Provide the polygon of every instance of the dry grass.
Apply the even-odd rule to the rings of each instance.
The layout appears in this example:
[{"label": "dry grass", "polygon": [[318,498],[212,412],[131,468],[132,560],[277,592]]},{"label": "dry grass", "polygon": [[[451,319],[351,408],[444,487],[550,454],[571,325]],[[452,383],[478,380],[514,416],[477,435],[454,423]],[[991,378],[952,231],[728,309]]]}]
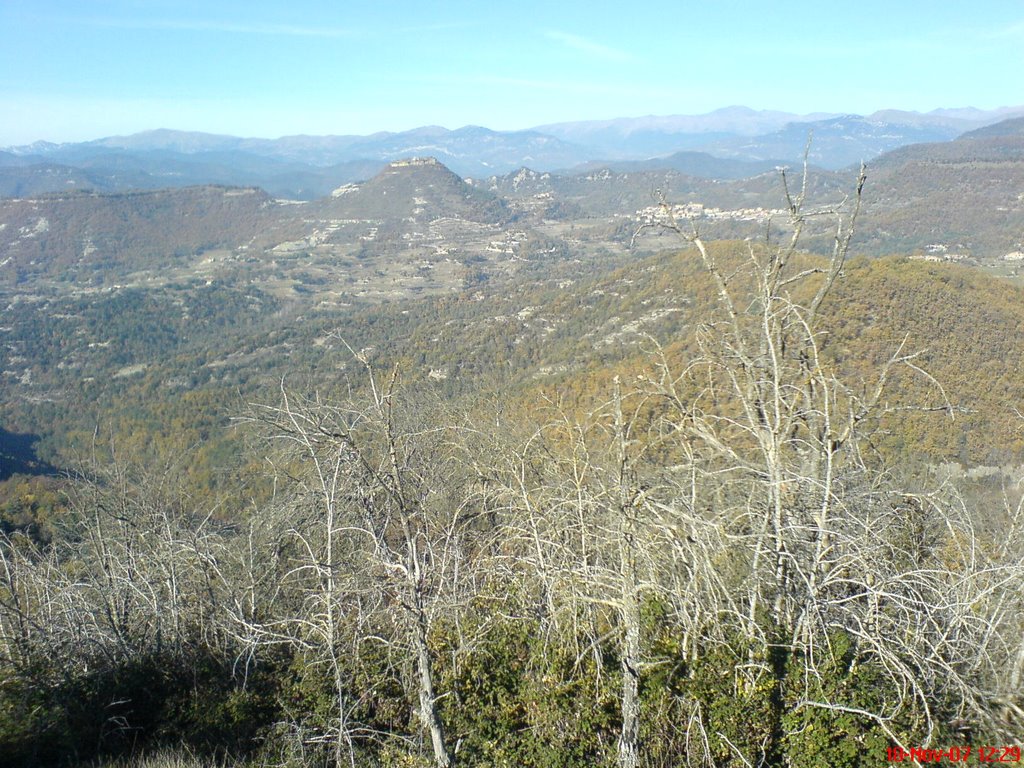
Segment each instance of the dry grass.
[{"label": "dry grass", "polygon": [[91,768],[230,768],[235,764],[221,760],[205,759],[192,754],[186,750],[179,749],[177,750],[164,750],[150,755],[127,758],[119,758],[109,761],[101,761],[93,764]]}]

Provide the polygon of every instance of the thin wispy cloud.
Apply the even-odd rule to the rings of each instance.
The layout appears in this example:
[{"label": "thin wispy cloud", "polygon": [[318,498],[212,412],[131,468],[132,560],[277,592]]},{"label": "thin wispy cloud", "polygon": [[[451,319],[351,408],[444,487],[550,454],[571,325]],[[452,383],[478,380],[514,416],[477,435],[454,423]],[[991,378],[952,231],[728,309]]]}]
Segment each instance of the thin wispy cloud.
[{"label": "thin wispy cloud", "polygon": [[1019,39],[1024,38],[1024,21],[1020,21],[995,29],[990,32],[989,37],[995,39]]},{"label": "thin wispy cloud", "polygon": [[591,83],[569,82],[549,79],[544,80],[486,75],[473,76],[475,77],[457,78],[452,78],[450,82],[481,85],[544,90],[583,93],[600,93],[607,92],[608,88],[604,85]]},{"label": "thin wispy cloud", "polygon": [[366,37],[375,31],[379,34],[418,34],[444,32],[480,26],[477,22],[465,21],[441,22],[390,28],[386,30],[370,30],[363,28],[326,27],[271,23],[242,23],[226,21],[193,19],[134,19],[90,18],[86,19],[64,19],[73,23],[105,28],[224,33],[230,34],[339,39],[343,38]]},{"label": "thin wispy cloud", "polygon": [[451,22],[441,22],[392,28],[389,32],[406,33],[415,33],[442,32],[455,30],[472,28],[482,26],[480,22],[472,21],[455,21]]},{"label": "thin wispy cloud", "polygon": [[554,79],[534,79],[485,74],[473,75],[425,74],[392,79],[396,82],[418,82],[435,86],[467,88],[478,87],[502,89],[518,89],[564,93],[565,94],[606,96],[622,93],[637,93],[635,85],[623,86],[600,82],[569,81]]},{"label": "thin wispy cloud", "polygon": [[590,56],[608,61],[622,62],[630,60],[634,57],[628,52],[598,43],[581,36],[556,30],[545,30],[543,33],[545,37],[576,51],[584,53]]},{"label": "thin wispy cloud", "polygon": [[333,27],[318,27],[282,24],[260,24],[194,20],[149,19],[135,20],[110,19],[92,19],[85,22],[95,26],[115,28],[202,32],[273,36],[331,38],[347,38],[358,34],[355,30]]}]

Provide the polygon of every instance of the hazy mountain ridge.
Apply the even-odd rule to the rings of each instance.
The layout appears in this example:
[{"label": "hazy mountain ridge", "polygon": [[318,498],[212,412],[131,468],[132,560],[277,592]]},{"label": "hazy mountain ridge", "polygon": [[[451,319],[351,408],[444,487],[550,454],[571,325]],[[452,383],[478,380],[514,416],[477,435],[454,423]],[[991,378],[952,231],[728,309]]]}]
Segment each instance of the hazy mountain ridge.
[{"label": "hazy mountain ridge", "polygon": [[0,197],[5,197],[80,189],[108,192],[213,184],[236,186],[260,186],[277,197],[292,199],[311,199],[325,195],[341,184],[372,177],[385,163],[372,160],[354,160],[329,166],[315,166],[295,161],[263,156],[230,148],[211,149],[187,153],[165,148],[126,150],[91,143],[70,145],[52,152],[49,158],[30,155],[0,157]]},{"label": "hazy mountain ridge", "polygon": [[[272,592],[307,611],[306,588],[292,593],[252,587],[287,583],[304,542],[320,542],[320,530],[305,522],[325,508],[352,514],[336,527],[339,543],[354,537],[361,517],[386,521],[397,507],[374,507],[359,478],[378,477],[381,467],[417,473],[409,486],[415,508],[466,518],[467,541],[480,538],[485,517],[507,513],[508,524],[482,562],[496,562],[496,595],[507,583],[511,548],[526,540],[521,523],[548,504],[576,530],[575,512],[609,515],[595,530],[615,530],[627,506],[687,504],[689,489],[699,487],[695,463],[674,464],[692,453],[690,438],[662,454],[666,436],[692,422],[704,429],[704,410],[735,424],[731,385],[747,360],[736,363],[735,349],[755,349],[753,375],[743,374],[756,393],[775,360],[799,396],[783,402],[799,418],[816,409],[822,381],[824,473],[839,454],[829,414],[851,413],[882,377],[885,405],[868,416],[851,465],[836,489],[849,482],[855,491],[836,503],[879,497],[884,515],[911,518],[906,527],[887,528],[893,541],[910,538],[908,549],[893,548],[892,562],[904,562],[915,590],[932,562],[945,569],[947,552],[965,551],[962,542],[1020,541],[999,533],[1006,488],[1020,478],[1024,438],[1012,406],[1023,394],[1024,304],[1020,287],[979,270],[909,259],[850,259],[819,312],[800,310],[802,297],[818,290],[826,262],[812,253],[766,252],[787,238],[764,238],[771,227],[750,206],[780,201],[780,176],[775,172],[733,182],[698,179],[675,171],[614,172],[604,169],[564,176],[525,170],[468,184],[434,158],[395,161],[366,183],[337,188],[331,196],[306,204],[273,200],[265,192],[215,186],[108,195],[78,193],[0,201],[0,268],[12,267],[1,283],[4,423],[0,426],[0,481],[7,472],[55,473],[69,467],[68,479],[9,477],[0,485],[0,530],[6,564],[22,549],[34,553],[69,551],[66,561],[40,558],[42,574],[93,595],[92,584],[105,584],[107,540],[144,565],[138,594],[167,581],[164,560],[190,575],[182,603],[217,606],[218,595]],[[565,641],[569,653],[531,681],[533,640],[542,629],[489,629],[460,690],[491,744],[494,723],[511,722],[509,741],[534,728],[519,712],[594,708],[592,689],[568,699],[557,671],[570,666],[587,639]],[[953,497],[958,507],[977,515],[982,532],[932,545],[918,524],[912,491],[889,491],[874,480],[906,466],[909,488],[934,487],[945,475],[986,478]],[[90,698],[80,696],[103,718],[79,737],[84,744],[109,721],[110,706],[95,705],[94,689],[117,704],[147,700],[142,687],[161,677],[195,681],[180,701],[211,700],[229,712],[265,711],[239,707],[235,688],[190,670],[175,658],[130,679],[141,681],[127,694],[97,681],[93,658],[81,666]],[[755,239],[709,242],[703,260],[686,236],[661,230],[662,237],[634,243],[631,234],[642,220],[633,207],[656,183],[690,189],[683,214],[710,239],[721,221]],[[719,486],[675,519],[654,518],[656,528],[688,533],[719,503],[737,504],[705,530],[736,530],[707,560],[724,564],[720,583],[729,585],[738,544],[749,536],[750,488]],[[289,709],[267,710],[264,734],[312,700],[298,676],[305,653],[257,667],[283,679],[263,688]],[[630,482],[639,490],[614,507],[603,485],[580,506],[581,479],[593,473],[621,481],[626,435],[652,462]],[[712,703],[736,701],[736,666],[751,659],[746,645],[693,678],[692,689]],[[813,171],[806,211],[839,201],[854,183],[848,172]],[[13,744],[35,766],[39,739],[23,739],[18,715],[36,701],[5,685],[2,704],[15,718],[3,744]],[[809,482],[794,498],[794,551],[806,540],[805,513],[819,510],[821,482]],[[746,473],[758,465],[756,444],[742,436],[764,428],[757,406],[739,437],[723,433]],[[527,682],[528,690],[559,691],[556,707],[529,695],[493,696],[482,675]],[[100,496],[88,470],[74,472],[86,456],[122,462],[99,478],[113,490]],[[386,420],[380,450],[359,454],[366,421],[375,412]],[[858,517],[849,527],[865,531],[864,563],[876,563],[879,541],[888,539]],[[374,556],[370,550],[313,556],[337,571]],[[90,626],[104,606],[85,607],[65,620],[60,637]],[[601,441],[592,453],[586,443],[562,438],[598,417]],[[545,477],[536,492],[522,480],[552,466],[566,478],[549,497]],[[250,427],[267,413],[281,414],[274,432],[253,449]],[[254,563],[224,589],[210,575],[221,564]],[[795,331],[756,330],[775,314],[794,306]],[[804,430],[792,438],[792,471],[786,477],[805,477]],[[363,577],[343,579],[354,597],[338,602],[347,618],[366,593]],[[398,686],[380,698],[389,712],[414,706]],[[308,467],[311,485],[293,486],[309,450],[327,460]],[[855,693],[874,703],[879,678],[854,679]],[[577,744],[595,729],[558,714]],[[929,595],[965,578],[965,569],[944,571]],[[270,458],[266,444],[297,444],[302,454]],[[627,383],[632,416],[623,432],[620,382]],[[408,443],[391,436],[392,423],[432,442]],[[997,594],[993,609],[1011,616],[1007,637],[1019,637],[1015,616]],[[711,621],[734,615],[732,596],[707,613]],[[656,651],[680,670],[690,663],[674,647]],[[494,763],[533,760],[532,742]],[[744,735],[752,710],[743,699],[733,717]],[[228,648],[220,668],[225,679],[242,652]],[[353,662],[351,680],[364,680],[368,652]],[[436,451],[455,439],[466,464]],[[457,628],[439,660],[465,647]],[[111,519],[94,537],[65,534]],[[679,625],[653,625],[659,637],[680,637]],[[153,483],[120,489],[153,466]],[[356,406],[369,377],[374,406]],[[369,670],[384,680],[394,668],[390,659]],[[62,498],[84,522],[78,529],[68,522]],[[674,712],[658,715],[668,733],[680,720]],[[280,533],[309,525],[294,546]],[[794,698],[806,692],[802,670],[793,677]],[[908,354],[912,367],[887,364],[890,355]],[[704,680],[722,680],[721,693],[704,694]],[[858,452],[869,453],[879,474],[868,474]],[[39,627],[54,616],[48,602],[37,613]],[[960,174],[964,184],[984,185],[985,175]],[[53,706],[50,733],[57,733],[63,710]],[[1008,163],[974,164],[1021,175]],[[53,684],[52,700],[67,702],[66,688]],[[173,600],[155,599],[152,611],[172,610]],[[960,530],[936,514],[934,530]],[[607,745],[618,733],[614,722],[600,733]],[[712,198],[743,210],[712,210]],[[679,407],[675,420],[661,420],[662,409]],[[317,489],[339,485],[320,505]],[[887,597],[892,570],[879,569]],[[452,528],[417,527],[449,538]],[[729,315],[737,338],[755,343],[730,344]],[[981,603],[966,596],[972,622]],[[416,397],[401,402],[395,381]],[[778,298],[755,287],[778,284]],[[511,441],[541,447],[528,455]],[[715,474],[700,469],[700,488]],[[309,679],[329,680],[310,665]],[[988,592],[990,564],[979,579]],[[572,554],[566,573],[585,559]],[[678,570],[689,585],[689,561]],[[62,666],[45,679],[64,680]],[[686,743],[674,763],[686,762]]]},{"label": "hazy mountain ridge", "polygon": [[700,115],[656,116],[551,124],[536,129],[579,144],[599,147],[609,154],[603,159],[645,159],[687,150],[699,150],[718,157],[728,157],[756,162],[776,158],[791,162],[802,157],[809,133],[816,135],[811,157],[824,167],[837,168],[876,156],[895,147],[910,143],[951,139],[961,133],[1024,113],[1024,106],[990,110],[964,109],[934,110],[928,113],[900,110],[880,110],[866,116],[834,113],[797,114],[735,106]]},{"label": "hazy mountain ridge", "polygon": [[808,157],[810,161],[829,169],[837,169],[861,162],[867,162],[888,151],[908,144],[952,140],[962,132],[960,128],[941,125],[912,125],[873,120],[855,115],[846,115],[808,123],[790,123],[774,133],[746,139],[731,139],[717,142],[709,147],[709,151],[743,160],[767,160],[773,158],[782,158],[791,161],[802,156],[810,141]]},{"label": "hazy mountain ridge", "polygon": [[646,159],[656,156],[705,147],[715,142],[737,137],[755,136],[775,131],[792,122],[808,122],[833,116],[825,113],[816,113],[805,115],[769,110],[755,110],[740,106],[731,106],[702,115],[651,116],[550,124],[535,128],[567,141],[589,146],[606,153],[606,159]]},{"label": "hazy mountain ridge", "polygon": [[260,174],[303,171],[313,174],[327,174],[330,168],[358,162],[365,168],[375,163],[375,170],[389,162],[411,156],[436,156],[462,175],[492,172],[496,169],[510,169],[526,162],[545,167],[568,167],[590,158],[589,150],[534,131],[500,132],[477,126],[466,126],[453,131],[432,125],[398,133],[377,133],[367,136],[291,136],[274,140],[237,137],[162,129],[121,137],[110,137],[87,142],[43,146],[39,144],[10,148],[8,162],[0,156],[0,164],[15,163],[23,166],[25,157],[38,162],[56,162],[70,164],[113,162],[142,164],[148,161],[194,165],[220,157],[233,159],[235,164],[255,167]]},{"label": "hazy mountain ridge", "polygon": [[1010,118],[984,127],[973,130],[962,135],[959,139],[966,140],[982,139],[994,137],[1005,138],[1013,136],[1024,136],[1024,116]]},{"label": "hazy mountain ridge", "polygon": [[[937,110],[926,114],[887,109],[868,116],[823,114],[801,115],[731,106],[705,115],[654,116],[554,124],[522,131],[498,131],[471,125],[454,130],[430,125],[403,132],[380,132],[369,135],[288,136],[277,139],[248,138],[164,129],[68,144],[41,142],[0,151],[0,195],[36,194],[86,186],[99,192],[211,183],[262,187],[276,197],[312,200],[343,184],[370,178],[389,162],[412,156],[434,156],[461,176],[479,177],[506,174],[524,166],[544,172],[613,165],[624,170],[638,170],[620,163],[644,162],[643,168],[673,169],[708,178],[731,179],[748,170],[736,163],[752,163],[751,173],[774,165],[801,162],[808,136],[814,134],[810,160],[825,168],[838,169],[911,143],[945,141],[1008,117],[1024,114],[1024,107],[984,111],[971,109]],[[51,166],[64,166],[84,173],[56,173]]]},{"label": "hazy mountain ridge", "polygon": [[[22,165],[10,165],[0,164],[0,197],[19,197],[58,193],[64,191],[89,190],[108,193],[122,189],[124,180],[120,183],[108,174],[92,172],[86,169],[46,162],[30,162]],[[138,190],[148,186],[146,177],[139,175],[131,186]]]},{"label": "hazy mountain ridge", "polygon": [[625,160],[606,162],[595,161],[573,170],[584,171],[604,168],[621,173],[653,171],[675,171],[691,176],[707,179],[718,179],[722,180],[747,178],[773,170],[787,162],[773,159],[759,160],[734,159],[717,157],[707,152],[693,151],[680,151],[671,155],[643,160]]},{"label": "hazy mountain ridge", "polygon": [[[279,263],[282,258],[305,262],[320,281],[344,281],[326,300],[352,295],[368,300],[406,291],[452,290],[470,279],[484,279],[489,270],[506,271],[531,253],[626,252],[638,225],[655,217],[661,200],[681,207],[677,215],[692,218],[707,237],[757,237],[768,222],[785,223],[785,200],[775,168],[732,161],[737,168],[763,171],[757,175],[728,179],[701,178],[698,166],[715,160],[691,152],[667,159],[690,173],[654,163],[623,163],[573,172],[552,173],[521,168],[511,173],[463,179],[435,158],[394,161],[367,182],[342,184],[312,202],[292,206],[252,187],[206,186],[101,194],[82,191],[43,196],[48,182],[65,189],[98,181],[112,183],[144,172],[127,163],[112,180],[93,168],[78,170],[65,166],[29,165],[41,183],[0,202],[0,277],[9,284],[31,284],[40,278],[72,285],[126,281],[134,274],[164,268],[187,275],[203,261],[202,274],[236,275],[255,258],[261,275],[277,275],[282,297],[304,285]],[[1019,118],[953,140],[902,147],[871,161],[856,246],[863,253],[919,252],[937,259],[978,261],[1011,269],[1024,231],[1024,139]],[[855,175],[849,170],[831,171],[811,166],[807,190],[809,204],[827,206],[851,193]],[[827,232],[807,231],[807,246],[827,248]],[[381,276],[352,277],[371,264],[393,283],[384,291]],[[656,238],[640,244],[648,250],[666,246]],[[209,152],[196,157],[223,158],[225,154]],[[170,279],[158,271],[154,279]]]}]

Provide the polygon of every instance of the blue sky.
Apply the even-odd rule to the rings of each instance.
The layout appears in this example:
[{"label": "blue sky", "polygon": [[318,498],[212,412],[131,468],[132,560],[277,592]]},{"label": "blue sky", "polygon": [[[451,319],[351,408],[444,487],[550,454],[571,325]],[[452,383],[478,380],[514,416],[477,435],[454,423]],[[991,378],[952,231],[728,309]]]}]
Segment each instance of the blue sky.
[{"label": "blue sky", "polygon": [[172,0],[0,0],[0,146],[42,140],[80,140],[161,127],[250,136],[364,133],[436,124],[452,128],[471,123],[508,131],[550,122],[659,114],[696,114],[735,104],[802,113],[818,111],[867,113],[882,108],[993,107],[1024,104],[1024,2],[982,0],[966,3],[907,0],[840,2],[622,1],[469,2],[320,2],[313,0],[231,2]]}]

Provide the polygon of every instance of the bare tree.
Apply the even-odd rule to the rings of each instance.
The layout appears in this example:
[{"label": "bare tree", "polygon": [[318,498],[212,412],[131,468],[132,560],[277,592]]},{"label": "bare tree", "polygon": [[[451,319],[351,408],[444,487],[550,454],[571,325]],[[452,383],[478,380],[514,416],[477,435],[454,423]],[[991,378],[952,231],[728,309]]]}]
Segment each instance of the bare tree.
[{"label": "bare tree", "polygon": [[[865,179],[863,167],[848,200],[813,209],[807,201],[807,166],[798,192],[793,192],[783,171],[788,233],[782,241],[748,242],[742,255],[729,254],[704,242],[695,224],[677,221],[666,203],[661,224],[693,247],[713,288],[716,303],[698,331],[698,354],[679,372],[661,354],[643,386],[649,397],[660,399],[665,432],[675,432],[682,478],[690,487],[689,510],[703,509],[728,535],[746,570],[744,604],[722,605],[757,647],[775,648],[783,663],[758,662],[794,710],[817,708],[846,712],[872,721],[898,743],[894,720],[912,707],[925,714],[924,738],[931,739],[939,725],[931,706],[941,692],[953,694],[964,716],[991,726],[987,703],[996,660],[1006,656],[999,648],[1008,585],[1020,577],[1016,567],[979,558],[974,521],[947,499],[909,493],[882,469],[867,462],[862,448],[881,416],[890,410],[883,395],[897,368],[931,380],[942,404],[920,409],[955,413],[940,385],[915,363],[916,356],[899,343],[872,382],[847,384],[827,358],[821,316],[846,263]],[[854,637],[859,657],[880,667],[888,683],[884,704],[869,711],[841,701],[823,701],[809,684],[805,693],[783,690],[797,665],[804,665],[797,678],[821,682],[828,674],[824,667],[836,632]],[[832,251],[825,260],[807,255],[799,249],[802,236],[820,221],[832,221]],[[969,544],[953,558],[939,556],[939,545],[915,549],[905,527],[914,519],[932,530],[934,540]],[[997,594],[1000,602],[979,614],[976,607]]]},{"label": "bare tree", "polygon": [[296,397],[283,390],[279,405],[254,407],[254,417],[268,426],[270,439],[293,448],[274,460],[281,478],[290,477],[301,490],[282,507],[294,523],[288,528],[296,549],[284,579],[298,583],[304,596],[297,615],[258,627],[255,632],[293,638],[289,625],[317,647],[332,671],[338,704],[336,761],[342,761],[342,739],[353,761],[352,736],[374,736],[350,720],[346,702],[357,695],[342,669],[345,654],[358,655],[363,644],[384,642],[405,669],[404,682],[415,693],[417,717],[428,738],[434,763],[441,768],[453,765],[455,750],[446,732],[441,711],[432,636],[440,622],[452,621],[474,590],[473,581],[480,578],[472,559],[486,550],[481,530],[470,539],[478,512],[472,505],[456,444],[454,423],[422,428],[421,416],[402,412],[397,367],[386,379],[379,379],[366,361],[368,394],[364,402],[354,398],[338,403]]},{"label": "bare tree", "polygon": [[648,394],[624,391],[617,377],[611,399],[582,420],[553,404],[553,418],[537,430],[518,451],[504,480],[510,538],[515,541],[523,593],[537,595],[546,625],[577,644],[578,657],[593,653],[598,671],[604,649],[612,649],[619,672],[617,764],[625,768],[642,765],[644,719],[640,690],[645,671],[665,661],[654,657],[643,617],[644,607],[661,603],[675,606],[674,624],[684,636],[683,645],[697,642],[698,628],[712,617],[717,599],[709,597],[721,587],[710,565],[714,530],[687,510],[672,479],[652,456],[665,446],[660,436],[650,430]]}]

